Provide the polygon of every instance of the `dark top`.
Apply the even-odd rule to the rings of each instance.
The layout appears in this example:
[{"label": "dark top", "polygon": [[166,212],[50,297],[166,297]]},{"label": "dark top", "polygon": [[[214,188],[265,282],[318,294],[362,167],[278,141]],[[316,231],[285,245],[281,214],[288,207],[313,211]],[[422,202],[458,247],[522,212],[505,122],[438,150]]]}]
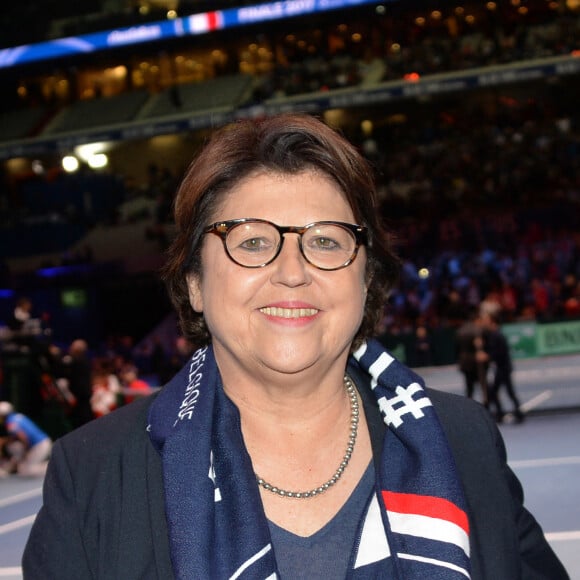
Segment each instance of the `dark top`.
[{"label": "dark top", "polygon": [[374,469],[371,462],[348,500],[334,517],[324,526],[314,534],[304,537],[292,533],[269,521],[270,534],[281,580],[297,580],[304,577],[310,580],[324,580],[346,578],[351,552],[346,546],[352,546],[356,542],[359,523],[363,518],[374,490]]},{"label": "dark top", "polygon": [[510,351],[508,342],[504,334],[498,330],[489,330],[484,335],[485,347],[490,357],[491,361],[495,363],[499,369],[508,372],[512,370],[512,364]]}]

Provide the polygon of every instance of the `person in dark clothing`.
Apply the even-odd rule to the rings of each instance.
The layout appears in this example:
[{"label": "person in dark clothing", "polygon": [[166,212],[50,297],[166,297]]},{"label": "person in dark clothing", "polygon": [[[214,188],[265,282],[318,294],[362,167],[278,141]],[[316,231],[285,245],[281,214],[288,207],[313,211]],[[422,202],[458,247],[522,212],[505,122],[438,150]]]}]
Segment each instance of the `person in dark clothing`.
[{"label": "person in dark clothing", "polygon": [[473,398],[476,385],[480,385],[482,402],[488,408],[488,395],[487,374],[489,362],[488,361],[488,356],[485,351],[480,324],[479,314],[473,313],[466,322],[459,327],[456,336],[458,367],[464,378],[465,386],[465,393],[468,398]]},{"label": "person in dark clothing", "polygon": [[76,401],[70,415],[70,419],[74,428],[78,427],[88,422],[94,418],[91,406],[92,386],[92,366],[88,354],[88,346],[85,340],[77,339],[70,344],[68,355],[64,357],[63,363],[63,373],[68,382],[68,388],[74,397]]},{"label": "person in dark clothing", "polygon": [[413,365],[417,367],[428,366],[433,365],[433,345],[426,326],[420,323],[415,330],[415,338],[413,346]]},{"label": "person in dark clothing", "polygon": [[502,421],[505,415],[500,398],[500,389],[505,386],[505,391],[513,405],[513,414],[517,422],[523,421],[524,415],[520,408],[520,403],[516,393],[512,378],[513,365],[508,342],[505,336],[501,331],[497,316],[490,314],[484,314],[481,319],[484,330],[484,338],[485,348],[490,360],[490,365],[493,369],[493,377],[489,390],[489,404],[495,406],[495,415],[498,422]]},{"label": "person in dark clothing", "polygon": [[19,332],[23,330],[26,324],[31,318],[32,304],[31,300],[26,297],[20,297],[17,302],[8,323],[8,326],[12,331]]}]

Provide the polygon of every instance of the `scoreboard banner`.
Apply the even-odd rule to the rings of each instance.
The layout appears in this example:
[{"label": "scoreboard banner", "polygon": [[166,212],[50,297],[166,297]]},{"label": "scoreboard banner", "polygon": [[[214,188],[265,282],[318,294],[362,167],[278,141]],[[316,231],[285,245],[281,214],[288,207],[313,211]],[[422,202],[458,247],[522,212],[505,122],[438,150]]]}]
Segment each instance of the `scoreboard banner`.
[{"label": "scoreboard banner", "polygon": [[377,0],[287,0],[201,13],[183,17],[77,36],[9,48],[0,49],[0,68],[8,68],[49,59],[52,60],[132,45],[187,36],[206,34],[215,31],[268,21],[302,16],[334,10],[351,8],[368,4],[375,4]]}]

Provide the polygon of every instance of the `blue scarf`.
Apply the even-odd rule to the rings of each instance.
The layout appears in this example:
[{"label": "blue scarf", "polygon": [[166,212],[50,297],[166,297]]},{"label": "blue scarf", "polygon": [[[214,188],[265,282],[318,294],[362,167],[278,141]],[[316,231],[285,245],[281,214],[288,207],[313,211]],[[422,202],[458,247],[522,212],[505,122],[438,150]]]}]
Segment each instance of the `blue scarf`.
[{"label": "blue scarf", "polygon": [[[211,346],[195,352],[183,369],[166,385],[150,408],[148,429],[152,442],[161,455],[171,556],[175,576],[178,580],[205,579],[224,579],[261,580],[279,578],[268,527],[250,457],[243,441],[238,410],[225,394]],[[368,375],[387,429],[376,476],[376,492],[359,527],[359,540],[353,550],[348,578],[396,578],[402,580],[457,580],[469,578],[469,528],[465,502],[452,456],[440,424],[420,377],[396,360],[377,341],[369,340],[356,351],[349,362]]]}]

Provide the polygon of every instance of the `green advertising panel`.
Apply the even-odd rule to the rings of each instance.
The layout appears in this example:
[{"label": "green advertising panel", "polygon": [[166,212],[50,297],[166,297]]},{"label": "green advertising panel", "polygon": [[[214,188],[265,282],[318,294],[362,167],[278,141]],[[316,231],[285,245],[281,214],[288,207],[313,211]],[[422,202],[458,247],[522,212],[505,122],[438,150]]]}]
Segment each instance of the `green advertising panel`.
[{"label": "green advertising panel", "polygon": [[537,342],[536,338],[537,330],[537,324],[533,321],[527,321],[525,322],[513,323],[502,325],[501,330],[508,341],[512,358],[516,359],[531,358],[538,355]]},{"label": "green advertising panel", "polygon": [[539,355],[553,355],[580,352],[580,320],[567,322],[546,324],[547,325],[538,325],[537,330],[537,343]]}]

